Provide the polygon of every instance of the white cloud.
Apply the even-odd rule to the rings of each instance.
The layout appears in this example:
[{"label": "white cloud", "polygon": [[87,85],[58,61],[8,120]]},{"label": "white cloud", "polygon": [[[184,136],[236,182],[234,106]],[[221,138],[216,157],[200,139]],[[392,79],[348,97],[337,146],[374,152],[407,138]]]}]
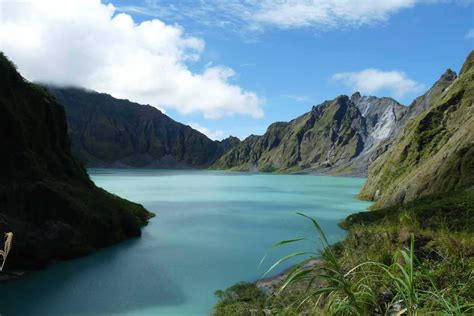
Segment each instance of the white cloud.
[{"label": "white cloud", "polygon": [[275,27],[284,29],[308,27],[328,28],[343,27],[351,27],[376,23],[387,20],[389,16],[403,9],[411,8],[418,3],[427,2],[427,0],[385,0],[381,1],[367,0],[250,0],[243,1],[235,0],[189,1],[168,3],[162,0],[146,0],[146,7],[126,6],[119,8],[126,11],[167,18],[171,17],[184,19],[190,19],[194,22],[214,27],[220,27],[226,29],[231,29],[239,32],[244,31],[248,34],[254,32],[260,32],[269,27]]},{"label": "white cloud", "polygon": [[337,73],[332,76],[332,79],[343,83],[349,87],[354,91],[359,91],[364,94],[374,94],[380,91],[387,91],[391,93],[391,95],[397,98],[401,98],[407,94],[423,91],[423,85],[407,77],[407,76],[404,72],[396,71],[386,71],[370,68],[357,72],[347,72]]},{"label": "white cloud", "polygon": [[468,39],[474,39],[474,28],[472,29],[471,29],[466,33],[465,38]]},{"label": "white cloud", "polygon": [[122,13],[118,14],[112,5],[101,4],[100,0],[33,0],[2,2],[0,6],[0,49],[17,64],[21,73],[29,80],[65,85],[76,85],[112,94],[114,96],[165,108],[172,108],[183,114],[200,112],[207,118],[217,118],[229,115],[249,115],[255,118],[263,117],[262,105],[264,101],[253,92],[246,91],[229,80],[236,74],[228,67],[210,64],[201,72],[193,72],[187,65],[199,59],[206,45],[203,40],[186,34],[182,27],[175,25],[168,25],[157,19],[136,23],[130,15]]},{"label": "white cloud", "polygon": [[224,132],[220,130],[212,131],[205,127],[197,123],[191,122],[192,123],[188,123],[188,125],[197,130],[205,135],[209,138],[213,140],[222,140],[224,137]]},{"label": "white cloud", "polygon": [[412,7],[415,3],[415,0],[386,0],[382,1],[364,0],[352,1],[354,0],[296,0],[274,1],[267,0],[262,2],[261,5],[255,16],[255,20],[262,23],[275,25],[282,28],[290,28],[305,27],[313,25],[319,25],[332,27],[345,25],[348,26],[367,24],[382,21],[387,19],[389,15],[394,13],[401,9]]}]

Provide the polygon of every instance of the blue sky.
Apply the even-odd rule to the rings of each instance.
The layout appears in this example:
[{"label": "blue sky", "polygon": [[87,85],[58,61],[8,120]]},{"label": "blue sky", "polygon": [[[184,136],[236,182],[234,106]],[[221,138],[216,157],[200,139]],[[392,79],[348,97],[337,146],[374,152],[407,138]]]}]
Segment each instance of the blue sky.
[{"label": "blue sky", "polygon": [[[289,120],[309,110],[313,104],[319,104],[338,95],[353,93],[351,88],[332,79],[334,73],[360,71],[367,68],[375,68],[387,71],[401,71],[422,86],[421,90],[405,93],[398,101],[407,105],[433,83],[448,67],[458,71],[466,55],[474,46],[474,40],[465,37],[469,30],[474,27],[474,9],[471,3],[449,3],[423,4],[396,12],[385,21],[356,27],[338,26],[331,30],[315,26],[291,29],[271,28],[253,35],[251,30],[240,32],[219,27],[200,24],[189,18],[158,13],[144,1],[115,1],[116,6],[140,6],[169,23],[179,23],[189,33],[205,39],[206,49],[200,62],[191,66],[199,69],[209,62],[231,66],[237,73],[236,81],[241,86],[265,98],[264,118],[255,119],[244,116],[236,116],[207,121],[199,114],[183,116],[174,110],[167,110],[167,114],[182,122],[195,122],[214,131],[218,130],[242,137],[252,133],[263,134],[268,125],[275,121]],[[150,15],[131,12],[137,20],[154,18]],[[388,89],[382,89],[373,94],[380,96],[394,96]],[[165,6],[170,2],[163,1],[159,3]]]},{"label": "blue sky", "polygon": [[[60,17],[50,17],[47,9],[39,8],[37,14],[46,16],[38,20],[38,24],[55,26],[82,17],[81,21],[90,20],[87,24],[76,23],[74,28],[64,27],[64,33],[57,36],[63,40],[91,34],[99,34],[110,25],[131,34],[143,21],[158,20],[162,23],[149,28],[149,38],[143,35],[114,37],[113,35],[90,39],[95,43],[102,42],[113,47],[115,52],[126,46],[137,45],[134,51],[121,55],[115,65],[109,57],[103,61],[91,51],[76,53],[82,48],[75,42],[57,60],[67,60],[69,72],[38,71],[41,60],[25,54],[24,45],[18,48],[18,42],[5,44],[2,48],[19,66],[20,71],[32,80],[79,85],[162,108],[170,116],[176,120],[199,128],[216,138],[234,135],[242,138],[251,134],[262,134],[272,122],[291,119],[308,111],[312,106],[342,94],[350,94],[355,90],[378,96],[392,96],[406,105],[431,86],[448,67],[458,71],[465,57],[474,48],[474,4],[470,1],[419,1],[411,0],[361,1],[359,6],[352,1],[310,0],[283,0],[275,2],[229,1],[130,1],[108,0],[113,7],[110,19],[121,14],[132,19],[121,18],[121,23],[105,22],[97,3],[90,0],[90,7],[74,17],[66,12]],[[160,53],[172,61],[172,67],[156,57],[147,66],[147,59],[156,49],[146,51],[138,41],[155,41],[163,42]],[[99,47],[93,51],[103,51],[102,56],[112,54],[104,48]],[[22,18],[19,13],[14,23],[21,25]],[[155,82],[155,77],[160,77],[162,69],[166,75]],[[130,72],[137,78],[127,81]],[[50,46],[54,46],[56,38],[50,38]],[[101,74],[95,69],[108,69]],[[81,73],[74,78],[70,72]],[[107,74],[113,74],[113,80],[108,79]]]}]

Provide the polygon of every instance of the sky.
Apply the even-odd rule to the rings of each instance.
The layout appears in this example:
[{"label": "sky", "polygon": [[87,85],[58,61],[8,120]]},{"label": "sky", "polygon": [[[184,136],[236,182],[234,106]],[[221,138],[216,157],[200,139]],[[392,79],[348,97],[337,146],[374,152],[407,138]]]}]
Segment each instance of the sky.
[{"label": "sky", "polygon": [[366,95],[389,96],[406,105],[429,88],[448,67],[458,72],[467,54],[474,48],[474,2],[467,0],[386,0],[382,1],[364,0],[173,0],[0,0],[0,48],[17,66],[22,75],[31,81],[68,86],[80,86],[158,108],[174,119],[197,129],[216,140],[232,135],[242,139],[251,134],[263,134],[268,126],[275,121],[288,121],[310,110],[312,106],[345,94],[349,95],[356,91]]}]

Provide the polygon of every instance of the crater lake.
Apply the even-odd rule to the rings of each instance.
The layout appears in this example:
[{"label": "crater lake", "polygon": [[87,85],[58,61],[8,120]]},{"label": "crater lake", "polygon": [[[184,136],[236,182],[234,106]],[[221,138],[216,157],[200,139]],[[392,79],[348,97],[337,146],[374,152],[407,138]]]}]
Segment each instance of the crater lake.
[{"label": "crater lake", "polygon": [[[82,258],[56,263],[18,280],[0,285],[1,315],[204,315],[209,314],[215,301],[214,292],[228,287],[239,281],[256,281],[280,257],[295,250],[314,250],[315,245],[309,242],[271,250],[272,245],[281,240],[299,237],[317,238],[311,224],[295,212],[302,212],[317,219],[333,243],[343,238],[345,233],[337,224],[348,215],[366,209],[370,203],[354,199],[365,179],[321,176],[189,170],[90,169],[89,174],[97,185],[122,197],[142,204],[156,215],[143,230],[142,237],[107,248]],[[280,270],[296,262],[289,260]],[[259,264],[266,254],[266,260]]]}]

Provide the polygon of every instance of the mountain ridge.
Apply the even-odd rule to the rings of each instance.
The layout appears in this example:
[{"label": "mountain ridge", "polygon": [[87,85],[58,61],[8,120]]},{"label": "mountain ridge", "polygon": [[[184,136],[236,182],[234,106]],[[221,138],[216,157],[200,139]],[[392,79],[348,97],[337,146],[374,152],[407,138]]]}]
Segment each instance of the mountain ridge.
[{"label": "mountain ridge", "polygon": [[357,92],[350,97],[345,94],[312,107],[311,111],[304,114],[288,122],[277,122],[270,125],[265,134],[258,136],[250,136],[217,160],[211,167],[215,169],[249,170],[294,172],[311,172],[338,175],[365,175],[371,151],[380,144],[380,140],[388,137],[390,133],[383,129],[391,130],[393,126],[406,111],[405,107],[393,99],[387,97],[379,98],[371,96],[362,96]]},{"label": "mountain ridge", "polygon": [[72,139],[74,155],[88,167],[163,168],[206,168],[221,155],[240,141],[236,138],[231,136],[221,141],[210,140],[207,136],[189,126],[179,123],[152,106],[139,104],[128,100],[118,99],[106,94],[80,88],[47,86],[48,89],[66,109],[66,114],[69,126],[69,133]]}]

